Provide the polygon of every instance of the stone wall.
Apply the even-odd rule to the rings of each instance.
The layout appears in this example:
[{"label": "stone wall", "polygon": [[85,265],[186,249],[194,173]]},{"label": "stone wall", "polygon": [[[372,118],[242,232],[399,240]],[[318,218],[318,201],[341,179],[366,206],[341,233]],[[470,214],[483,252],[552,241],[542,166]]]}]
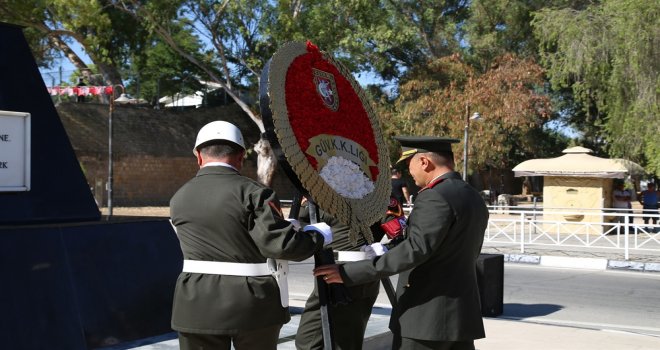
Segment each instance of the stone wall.
[{"label": "stone wall", "polygon": [[[198,168],[192,150],[197,131],[208,122],[215,120],[226,120],[235,124],[241,129],[247,144],[253,145],[259,138],[259,130],[237,105],[219,107],[182,110],[165,109],[161,110],[128,106],[116,106],[113,115],[113,206],[167,206],[172,195],[187,181],[194,176]],[[107,206],[108,154],[108,105],[87,103],[61,103],[57,109],[86,178],[99,206]],[[278,167],[272,186],[281,199],[291,199],[294,188]],[[252,150],[246,159],[242,174],[256,179],[256,156]]]}]

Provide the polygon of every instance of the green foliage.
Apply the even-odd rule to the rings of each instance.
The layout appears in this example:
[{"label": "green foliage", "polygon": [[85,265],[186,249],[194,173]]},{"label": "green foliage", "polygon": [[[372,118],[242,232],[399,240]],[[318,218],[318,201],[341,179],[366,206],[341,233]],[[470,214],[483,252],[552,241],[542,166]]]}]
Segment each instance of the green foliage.
[{"label": "green foliage", "polygon": [[[201,69],[180,55],[169,46],[161,40],[156,38],[148,43],[141,51],[141,55],[137,55],[132,58],[130,67],[124,75],[127,81],[127,89],[136,94],[139,85],[140,96],[155,105],[158,97],[174,95],[178,93],[189,94],[202,88],[198,80],[209,80]],[[192,35],[189,31],[182,28],[171,28],[173,35],[173,40],[185,50],[197,56],[199,60],[203,61],[207,59],[201,52],[202,45],[197,37]]]},{"label": "green foliage", "polygon": [[[660,149],[657,118],[659,85],[660,5],[657,1],[635,0],[285,0],[270,1],[260,0],[0,0],[0,20],[23,25],[39,63],[47,66],[55,53],[64,52],[78,68],[101,72],[109,83],[126,83],[130,92],[153,101],[156,97],[199,88],[197,80],[216,80],[253,97],[257,94],[259,74],[270,57],[284,42],[310,40],[356,73],[368,71],[397,85],[390,95],[374,84],[366,89],[378,107],[386,134],[435,134],[462,138],[466,105],[482,114],[483,121],[471,124],[471,164],[476,170],[494,166],[509,167],[530,157],[555,156],[568,141],[544,125],[555,118],[573,126],[584,135],[575,143],[642,163],[650,171],[660,174]],[[77,41],[93,61],[90,67],[72,57],[66,48]],[[244,110],[256,109],[253,100],[245,99]],[[547,73],[536,64],[537,60],[547,68]],[[392,142],[393,155],[399,148]]]},{"label": "green foliage", "polygon": [[[0,4],[0,19],[12,23],[23,25],[29,28],[31,33],[40,33],[42,37],[38,40],[31,40],[33,50],[38,53],[47,53],[53,50],[70,50],[66,53],[79,70],[87,68],[80,58],[75,56],[70,46],[74,41],[81,45],[85,52],[104,75],[108,83],[116,84],[121,83],[121,78],[117,69],[133,54],[138,51],[146,39],[146,32],[134,18],[110,6],[110,1],[102,0],[95,1],[83,0],[28,0],[24,1],[8,0]],[[42,64],[48,66],[49,55],[40,55]]]},{"label": "green foliage", "polygon": [[266,59],[271,56],[278,47],[272,41],[268,30],[275,22],[274,8],[271,2],[256,0],[230,1],[188,0],[185,5],[184,10],[192,16],[199,24],[195,26],[199,34],[209,40],[215,50],[214,55],[219,58],[219,65],[227,65],[228,71],[224,78],[231,83],[252,86],[258,86],[258,74],[265,63]]},{"label": "green foliage", "polygon": [[[393,109],[381,108],[383,124],[390,126],[386,131],[390,134],[447,136],[462,139],[467,116],[476,111],[481,114],[481,120],[470,124],[470,168],[483,169],[489,166],[503,168],[515,166],[519,162],[542,151],[540,146],[553,144],[551,142],[539,143],[542,134],[546,139],[553,139],[552,135],[544,131],[543,126],[550,115],[550,100],[539,87],[543,84],[543,70],[532,61],[518,58],[512,55],[506,55],[496,58],[490,68],[483,74],[478,73],[457,55],[452,55],[431,62],[423,74],[418,75],[401,85],[399,97]],[[462,147],[456,147],[455,152],[458,160],[462,158]]]},{"label": "green foliage", "polygon": [[45,6],[44,1],[27,1],[7,0],[0,3],[0,21],[19,25],[28,26],[24,31],[27,40],[31,47],[38,65],[47,67],[50,63],[52,58],[52,50],[41,28],[34,27],[30,27],[30,23],[44,23],[46,19],[45,14]]},{"label": "green foliage", "polygon": [[530,27],[531,12],[545,5],[546,1],[539,0],[535,1],[513,0],[474,0],[471,6],[471,15],[464,27],[464,32],[470,47],[471,59],[486,67],[496,57],[508,52],[515,53],[522,57],[534,57],[536,53],[536,43]]},{"label": "green foliage", "polygon": [[593,0],[472,0],[470,6],[470,16],[461,27],[461,34],[469,46],[467,61],[472,62],[481,69],[487,69],[492,60],[506,53],[514,53],[520,57],[538,58],[538,43],[533,34],[531,23],[534,12],[546,8],[568,8],[579,9],[593,2]]},{"label": "green foliage", "polygon": [[548,74],[554,88],[570,88],[574,99],[582,104],[585,113],[599,129],[599,137],[604,141],[610,156],[621,157],[643,163],[649,172],[660,174],[660,140],[657,136],[660,131],[657,117],[659,112],[658,103],[660,58],[660,2],[640,0],[606,0],[601,3],[591,5],[582,10],[566,9],[544,9],[534,16],[533,26],[540,43],[542,62],[548,69]]},{"label": "green foliage", "polygon": [[307,0],[305,1],[278,1],[277,24],[269,31],[278,44],[292,40],[303,41],[309,39],[324,50],[330,52],[341,60],[351,71],[374,71],[384,79],[399,79],[408,70],[429,60],[450,54],[459,48],[456,36],[458,23],[467,16],[467,5],[465,1],[456,0],[430,1],[432,0],[406,1],[383,0],[377,1],[355,0]]}]

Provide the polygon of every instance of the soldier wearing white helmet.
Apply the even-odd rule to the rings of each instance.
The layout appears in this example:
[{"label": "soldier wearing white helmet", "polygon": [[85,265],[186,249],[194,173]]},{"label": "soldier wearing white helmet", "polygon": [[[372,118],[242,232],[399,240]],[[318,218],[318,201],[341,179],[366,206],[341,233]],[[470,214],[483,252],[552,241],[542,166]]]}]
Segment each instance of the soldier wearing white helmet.
[{"label": "soldier wearing white helmet", "polygon": [[202,127],[198,133],[193,151],[193,154],[197,155],[198,148],[202,145],[209,142],[222,140],[225,141],[229,141],[239,146],[245,151],[245,147],[243,137],[239,129],[234,125],[225,121],[215,121],[209,123]]},{"label": "soldier wearing white helmet", "polygon": [[236,349],[276,349],[280,329],[290,318],[288,310],[288,292],[286,284],[287,260],[305,260],[333,239],[328,226],[323,223],[307,226],[302,230],[283,218],[278,199],[272,190],[257,182],[239,174],[245,153],[245,142],[239,129],[231,123],[215,120],[200,129],[193,150],[200,168],[196,176],[177,191],[170,203],[171,220],[176,229],[184,259],[183,270],[177,281],[173,305],[172,328],[179,332],[180,349],[230,349],[231,345]]}]

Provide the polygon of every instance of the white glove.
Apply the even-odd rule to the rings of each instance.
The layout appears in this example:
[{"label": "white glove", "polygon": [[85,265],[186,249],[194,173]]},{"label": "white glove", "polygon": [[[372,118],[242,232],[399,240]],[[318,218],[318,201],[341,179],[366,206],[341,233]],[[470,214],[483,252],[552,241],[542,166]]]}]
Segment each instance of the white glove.
[{"label": "white glove", "polygon": [[296,230],[300,230],[301,229],[301,225],[299,221],[297,219],[289,218],[285,219],[285,220],[290,222]]},{"label": "white glove", "polygon": [[307,232],[310,231],[314,231],[318,232],[322,234],[324,238],[324,247],[332,242],[332,231],[330,227],[325,223],[323,222],[319,222],[321,223],[312,224],[308,225],[303,228],[303,231]]},{"label": "white glove", "polygon": [[387,247],[380,243],[375,243],[361,247],[361,251],[365,252],[368,258],[371,259],[384,254],[388,251]]}]

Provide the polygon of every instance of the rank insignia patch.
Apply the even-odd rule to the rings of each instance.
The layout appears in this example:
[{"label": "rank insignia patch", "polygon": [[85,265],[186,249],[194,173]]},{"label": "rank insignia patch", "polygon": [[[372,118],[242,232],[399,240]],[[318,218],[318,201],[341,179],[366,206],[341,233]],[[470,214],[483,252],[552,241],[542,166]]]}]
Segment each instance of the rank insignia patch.
[{"label": "rank insignia patch", "polygon": [[280,218],[284,218],[283,212],[278,204],[279,203],[269,202],[267,203]]}]

